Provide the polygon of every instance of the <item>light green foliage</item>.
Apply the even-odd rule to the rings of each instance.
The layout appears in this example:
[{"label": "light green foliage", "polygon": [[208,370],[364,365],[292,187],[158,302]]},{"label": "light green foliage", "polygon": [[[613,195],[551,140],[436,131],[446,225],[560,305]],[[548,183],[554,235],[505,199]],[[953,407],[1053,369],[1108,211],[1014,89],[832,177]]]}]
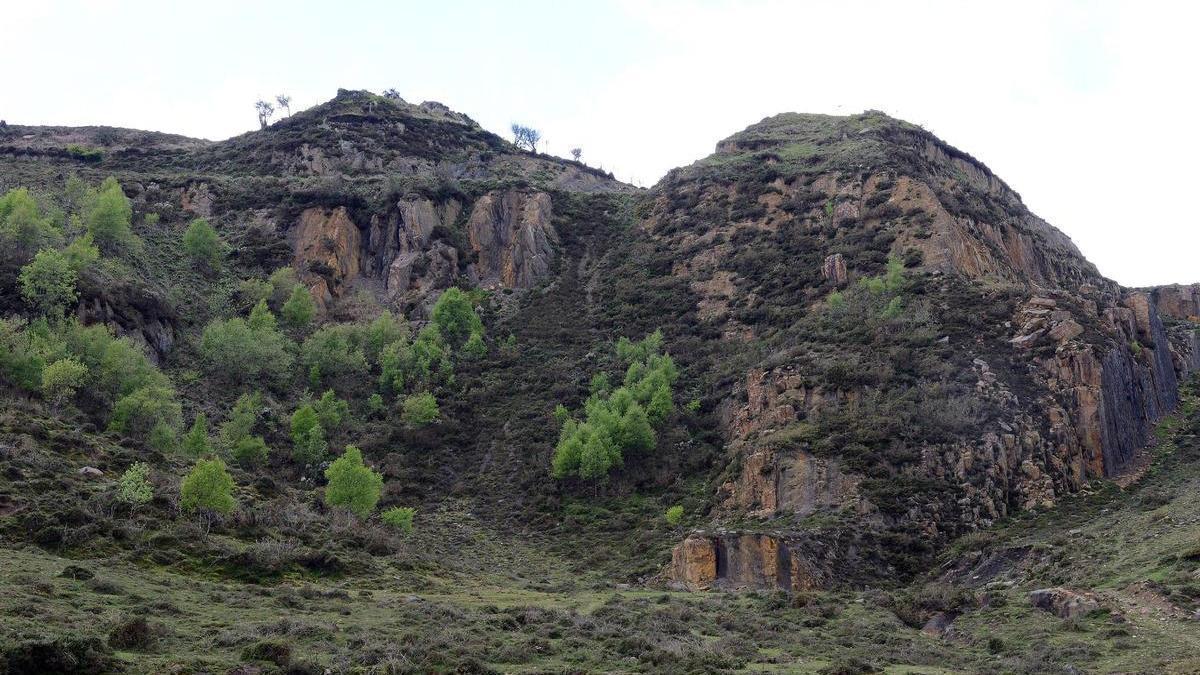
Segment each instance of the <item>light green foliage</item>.
[{"label": "light green foliage", "polygon": [[71,242],[63,251],[70,267],[78,274],[88,268],[99,259],[99,250],[95,245],[90,234],[84,234]]},{"label": "light green foliage", "polygon": [[37,250],[55,246],[61,242],[61,233],[49,218],[45,216],[32,194],[26,188],[16,188],[0,196],[0,257],[4,257],[19,263],[26,262]]},{"label": "light green foliage", "polygon": [[293,458],[300,463],[308,464],[319,462],[325,458],[327,451],[327,445],[323,428],[320,423],[318,414],[311,404],[304,404],[295,411],[291,418],[291,435],[293,443]]},{"label": "light green foliage", "polygon": [[409,326],[401,319],[397,319],[388,311],[384,311],[368,325],[365,331],[364,352],[369,364],[379,364],[383,350],[393,343],[407,339],[409,335]]},{"label": "light green foliage", "polygon": [[436,325],[428,324],[411,344],[403,339],[395,341],[383,349],[380,358],[380,384],[383,389],[398,393],[427,387],[436,382],[447,382],[452,376],[453,368],[446,346]]},{"label": "light green foliage", "polygon": [[76,272],[66,254],[58,249],[45,249],[38,252],[32,261],[21,269],[20,280],[22,297],[32,306],[46,315],[61,316],[69,305],[74,304],[78,297]]},{"label": "light green foliage", "polygon": [[412,532],[414,528],[413,524],[415,513],[415,508],[409,507],[394,507],[385,511],[381,514],[381,518],[384,523],[401,531],[407,534]]},{"label": "light green foliage", "polygon": [[239,318],[212,321],[204,330],[201,341],[201,352],[210,371],[236,382],[283,382],[289,378],[294,359],[289,349],[290,342],[274,328],[274,317],[260,304],[264,311],[252,314],[253,323]]},{"label": "light green foliage", "polygon": [[235,503],[232,493],[234,485],[233,480],[221,458],[198,460],[191,472],[183,480],[180,487],[180,505],[183,512],[210,511],[221,514],[228,514],[234,509]]},{"label": "light green foliage", "polygon": [[324,325],[305,340],[301,348],[301,361],[308,371],[317,368],[319,378],[337,380],[342,378],[353,379],[364,378],[368,371],[368,367],[361,343],[362,334],[358,327],[351,324]]},{"label": "light green foliage", "polygon": [[182,443],[184,452],[193,457],[204,457],[212,452],[207,429],[207,419],[205,413],[201,412],[196,414],[193,424],[188,432],[184,437]]},{"label": "light green foliage", "polygon": [[268,458],[269,449],[264,439],[260,436],[246,436],[238,441],[230,450],[230,456],[239,464],[245,466],[254,466],[264,464]]},{"label": "light green foliage", "polygon": [[680,523],[684,514],[684,508],[680,505],[674,505],[667,509],[665,514],[665,518],[668,524],[674,526]]},{"label": "light green foliage", "polygon": [[562,404],[560,403],[556,405],[553,413],[553,417],[559,425],[565,424],[570,418],[570,411]]},{"label": "light green foliage", "polygon": [[829,307],[836,310],[844,307],[846,303],[843,293],[839,291],[833,291],[827,296],[826,301]]},{"label": "light green foliage", "polygon": [[459,347],[473,334],[478,333],[482,336],[482,324],[469,297],[460,289],[453,287],[446,290],[439,298],[432,311],[432,321],[438,328],[442,336],[451,347]]},{"label": "light green foliage", "polygon": [[292,295],[296,287],[301,286],[294,269],[290,267],[284,267],[276,270],[267,278],[271,288],[270,302],[273,307],[280,308]]},{"label": "light green foliage", "polygon": [[182,411],[173,389],[168,386],[158,385],[149,385],[137,389],[117,400],[114,405],[109,426],[110,430],[140,438],[150,439],[153,431],[153,445],[159,447],[167,441],[166,435],[182,426]]},{"label": "light green foliage", "polygon": [[102,183],[84,218],[88,232],[99,248],[107,255],[112,255],[135,241],[130,226],[132,215],[132,206],[115,178],[110,177]]},{"label": "light green foliage", "polygon": [[118,501],[129,505],[135,508],[150,502],[153,497],[153,490],[148,478],[150,468],[146,463],[138,462],[132,465],[123,473],[118,482],[116,497]]},{"label": "light green foliage", "polygon": [[349,404],[345,400],[338,398],[333,390],[327,390],[322,394],[321,398],[314,402],[312,406],[321,425],[327,430],[332,431],[337,429],[349,415]]},{"label": "light green foliage", "polygon": [[75,393],[86,381],[89,372],[87,366],[72,357],[67,357],[58,360],[46,366],[42,372],[42,380],[41,389],[44,396],[56,405],[60,405],[74,397]]},{"label": "light green foliage", "polygon": [[247,324],[251,330],[258,333],[273,332],[277,330],[277,322],[275,317],[270,311],[265,301],[261,300],[252,308],[247,320]]},{"label": "light green foliage", "polygon": [[618,357],[629,363],[623,386],[609,392],[608,377],[593,377],[591,394],[584,407],[585,418],[582,422],[569,418],[565,408],[556,408],[555,415],[563,424],[552,462],[552,472],[555,477],[577,476],[586,480],[604,478],[612,469],[623,466],[626,453],[641,453],[653,449],[656,441],[652,424],[663,423],[673,412],[672,387],[679,375],[671,356],[659,353],[664,339],[660,331],[656,331],[637,343],[622,337],[617,346]]},{"label": "light green foliage", "polygon": [[251,436],[257,423],[262,406],[261,395],[256,392],[242,394],[236,401],[227,419],[222,425],[220,431],[220,445],[223,450],[232,454],[236,446],[245,439]]},{"label": "light green foliage", "polygon": [[224,244],[217,232],[205,218],[197,218],[190,223],[183,237],[183,245],[186,252],[195,263],[203,265],[212,270],[217,269],[220,265],[224,250]]},{"label": "light green foliage", "polygon": [[594,396],[599,395],[607,395],[611,390],[611,383],[608,374],[604,372],[598,372],[592,376],[589,386],[589,393]]},{"label": "light green foliage", "polygon": [[693,399],[687,403],[685,407],[688,413],[695,415],[700,411],[702,404],[700,399]]},{"label": "light green foliage", "polygon": [[150,447],[162,453],[166,454],[174,452],[178,446],[178,433],[177,424],[170,422],[159,422],[152,427],[146,437],[146,444]]},{"label": "light green foliage", "polygon": [[258,304],[259,302],[268,300],[271,296],[273,292],[273,287],[271,283],[265,280],[257,278],[251,278],[240,281],[238,288],[238,296],[244,307],[252,307]]},{"label": "light green foliage", "polygon": [[331,506],[344,506],[361,517],[366,517],[373,510],[381,495],[383,479],[380,474],[365,466],[359,448],[348,445],[343,455],[330,464],[324,473],[328,481],[325,492],[325,502]]},{"label": "light green foliage", "polygon": [[286,324],[292,329],[301,330],[307,327],[316,314],[316,307],[309,290],[298,284],[280,310]]},{"label": "light green foliage", "polygon": [[406,397],[402,404],[401,419],[407,426],[420,428],[427,425],[438,419],[440,412],[436,399],[430,392],[421,392]]}]

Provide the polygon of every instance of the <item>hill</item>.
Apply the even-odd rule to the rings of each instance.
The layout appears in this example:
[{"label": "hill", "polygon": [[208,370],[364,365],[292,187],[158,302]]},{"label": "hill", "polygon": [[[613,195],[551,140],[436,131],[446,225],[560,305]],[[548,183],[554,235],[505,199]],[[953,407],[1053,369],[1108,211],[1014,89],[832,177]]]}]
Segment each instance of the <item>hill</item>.
[{"label": "hill", "polygon": [[[1127,289],[1101,276],[1065,235],[1027,210],[1018,194],[977,160],[918,127],[873,111],[847,117],[778,114],[718,143],[715,152],[642,191],[580,163],[521,150],[445,106],[342,90],[333,100],[233,139],[215,142],[115,128],[0,127],[1,312],[0,523],[5,548],[0,645],[9,672],[492,672],[1049,672],[1185,670],[1195,644],[1192,476],[1196,418],[1188,382],[1199,364],[1194,288]],[[233,500],[194,494],[208,457],[222,460]]]}]

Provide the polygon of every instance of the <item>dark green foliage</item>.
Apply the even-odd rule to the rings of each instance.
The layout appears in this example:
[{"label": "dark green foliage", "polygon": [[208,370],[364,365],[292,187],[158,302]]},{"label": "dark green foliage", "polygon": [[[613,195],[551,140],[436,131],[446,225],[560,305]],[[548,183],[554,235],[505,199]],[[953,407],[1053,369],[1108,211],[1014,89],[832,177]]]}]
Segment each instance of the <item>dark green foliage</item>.
[{"label": "dark green foliage", "polygon": [[165,385],[152,385],[139,388],[117,400],[113,407],[109,429],[136,437],[149,439],[153,435],[156,445],[160,447],[165,443],[170,444],[174,434],[182,425],[182,411],[173,389]]},{"label": "dark green foliage", "polygon": [[360,327],[353,324],[337,324],[324,326],[316,331],[305,340],[301,348],[301,363],[308,370],[318,373],[321,381],[345,387],[364,378],[369,370],[363,348],[363,335]]},{"label": "dark green foliage", "polygon": [[349,415],[349,405],[345,400],[338,398],[333,390],[327,390],[322,395],[312,406],[320,423],[326,430],[333,431],[340,427]]},{"label": "dark green foliage", "polygon": [[244,383],[282,383],[289,378],[294,359],[289,350],[289,342],[275,329],[273,316],[260,304],[264,309],[251,315],[251,322],[238,318],[214,321],[204,329],[201,341],[201,352],[210,371],[231,382]]},{"label": "dark green foliage", "polygon": [[356,446],[347,446],[345,452],[326,469],[325,474],[328,481],[325,492],[325,502],[331,506],[343,506],[361,517],[366,517],[373,510],[381,495],[383,482],[381,475],[363,464],[361,452]]},{"label": "dark green foliage", "polygon": [[476,334],[482,334],[482,324],[469,297],[457,287],[451,287],[442,294],[433,308],[432,317],[433,322],[438,328],[442,336],[452,348],[459,348],[470,337]]},{"label": "dark green foliage", "polygon": [[21,265],[41,249],[58,245],[62,238],[61,232],[43,212],[37,201],[26,188],[16,188],[0,196],[0,257]]}]

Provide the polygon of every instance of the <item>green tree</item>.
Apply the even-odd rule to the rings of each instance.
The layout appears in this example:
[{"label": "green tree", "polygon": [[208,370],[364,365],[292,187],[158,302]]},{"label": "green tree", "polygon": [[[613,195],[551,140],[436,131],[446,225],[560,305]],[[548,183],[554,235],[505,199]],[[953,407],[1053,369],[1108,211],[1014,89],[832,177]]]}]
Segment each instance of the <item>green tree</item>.
[{"label": "green tree", "polygon": [[273,332],[277,330],[277,322],[275,316],[271,313],[265,300],[260,300],[252,309],[247,320],[247,324],[250,330],[260,334]]},{"label": "green tree", "polygon": [[325,458],[327,451],[327,445],[323,428],[320,423],[319,417],[312,404],[304,404],[295,411],[291,418],[291,436],[293,443],[293,456],[296,461],[305,464],[317,463]]},{"label": "green tree", "polygon": [[110,177],[103,182],[85,217],[86,229],[102,252],[108,255],[116,253],[133,243],[134,239],[130,226],[132,215],[132,206],[115,178]]},{"label": "green tree", "polygon": [[252,435],[254,428],[257,424],[262,406],[261,395],[257,392],[240,394],[220,430],[220,445],[224,451],[232,453],[238,444]]},{"label": "green tree", "polygon": [[288,299],[281,309],[281,313],[287,325],[296,330],[301,330],[307,327],[316,314],[316,307],[309,290],[303,286],[297,285]]},{"label": "green tree", "polygon": [[183,480],[180,487],[180,506],[184,512],[193,512],[203,510],[227,515],[234,509],[235,503],[232,493],[234,483],[223,461],[218,458],[208,460],[202,459],[198,460],[191,472]]},{"label": "green tree", "polygon": [[361,335],[356,326],[348,324],[326,325],[317,330],[305,340],[301,348],[301,359],[304,366],[310,370],[315,366],[321,379],[344,380],[356,381],[367,375],[368,367],[361,343]]},{"label": "green tree", "polygon": [[477,359],[484,357],[487,353],[487,347],[485,342],[481,333],[477,332],[473,332],[463,346],[462,349],[463,354],[470,358]]},{"label": "green tree", "polygon": [[186,252],[195,263],[204,265],[208,270],[216,270],[220,265],[223,252],[224,244],[219,235],[205,218],[197,218],[190,223],[183,237],[183,245]]},{"label": "green tree", "polygon": [[114,431],[149,440],[153,433],[156,444],[161,444],[169,430],[177,430],[182,424],[182,414],[181,407],[175,396],[174,390],[164,385],[149,385],[137,389],[120,399],[114,404],[109,428]]},{"label": "green tree", "polygon": [[71,242],[63,251],[70,267],[78,274],[88,268],[99,259],[99,251],[89,234],[84,234]]},{"label": "green tree", "polygon": [[38,250],[53,247],[61,243],[61,233],[49,218],[45,216],[33,195],[25,188],[16,188],[0,196],[0,256],[20,264],[26,261]]},{"label": "green tree", "polygon": [[242,383],[266,382],[277,383],[286,381],[292,374],[293,357],[289,350],[289,343],[278,331],[262,328],[255,330],[246,320],[235,318],[225,321],[213,321],[204,329],[201,340],[201,353],[210,371],[230,381]]},{"label": "green tree", "polygon": [[150,468],[146,463],[138,462],[133,464],[124,472],[119,480],[116,497],[118,501],[125,503],[135,508],[151,501],[153,497],[153,490],[148,478]]},{"label": "green tree", "polygon": [[436,420],[440,413],[436,399],[430,392],[422,392],[406,397],[402,403],[401,420],[408,426],[417,428],[425,426]]},{"label": "green tree", "polygon": [[356,446],[347,446],[343,455],[330,464],[324,473],[328,481],[325,492],[325,502],[331,506],[345,506],[360,517],[366,517],[373,510],[381,495],[383,480],[381,475],[363,464],[361,452]]},{"label": "green tree", "polygon": [[387,347],[395,342],[408,339],[409,329],[402,319],[398,320],[388,311],[384,311],[367,326],[364,348],[364,353],[369,363],[379,365],[382,352]]},{"label": "green tree", "polygon": [[466,293],[456,287],[451,287],[440,296],[432,311],[432,321],[448,344],[453,347],[461,346],[474,332],[482,335],[482,324],[474,309],[473,305]]},{"label": "green tree", "polygon": [[67,307],[77,301],[78,293],[76,286],[77,274],[69,259],[62,251],[55,249],[44,249],[37,253],[33,260],[21,269],[20,276],[21,294],[28,303],[46,315],[61,316]]},{"label": "green tree", "polygon": [[264,439],[260,436],[246,436],[236,442],[230,451],[231,457],[239,464],[245,466],[256,466],[265,463],[269,454],[269,449]]},{"label": "green tree", "polygon": [[667,509],[665,516],[667,523],[672,526],[678,525],[682,520],[685,511],[681,505],[674,505]]},{"label": "green tree", "polygon": [[193,424],[183,440],[183,450],[190,456],[198,458],[206,456],[212,452],[207,429],[207,417],[202,411],[195,415]]},{"label": "green tree", "polygon": [[272,307],[279,308],[291,297],[296,287],[301,285],[294,269],[290,267],[283,267],[275,270],[267,279],[272,289],[270,298]]},{"label": "green tree", "polygon": [[89,371],[86,365],[71,357],[67,357],[58,360],[46,366],[42,372],[42,394],[55,405],[59,406],[72,398],[80,387],[86,382]]},{"label": "green tree", "polygon": [[333,390],[327,390],[322,395],[312,406],[320,423],[326,430],[335,431],[349,415],[349,404],[345,400],[338,398]]},{"label": "green tree", "polygon": [[390,526],[398,529],[405,533],[411,533],[414,529],[413,524],[415,513],[415,508],[409,507],[394,507],[385,511],[381,514],[381,518],[384,523]]}]

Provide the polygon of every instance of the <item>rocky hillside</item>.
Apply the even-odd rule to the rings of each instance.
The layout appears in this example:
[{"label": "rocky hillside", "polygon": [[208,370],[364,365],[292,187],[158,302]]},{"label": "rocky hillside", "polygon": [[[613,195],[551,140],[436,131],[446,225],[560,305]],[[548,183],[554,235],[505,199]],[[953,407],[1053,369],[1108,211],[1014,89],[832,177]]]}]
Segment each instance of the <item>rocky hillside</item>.
[{"label": "rocky hillside", "polygon": [[[0,532],[22,552],[15,564],[30,579],[68,559],[96,560],[140,590],[167,573],[196,597],[195,581],[281,588],[302,578],[319,602],[353,602],[377,631],[369,591],[408,622],[465,622],[457,645],[421,644],[398,656],[376,642],[272,628],[253,640],[283,634],[336,668],[481,669],[521,652],[545,668],[683,672],[727,670],[791,652],[796,632],[835,623],[850,646],[828,635],[812,642],[834,667],[883,626],[905,637],[887,650],[889,662],[989,669],[983,646],[922,643],[953,632],[912,633],[940,612],[946,626],[974,606],[942,599],[913,609],[910,596],[932,583],[974,593],[963,548],[1038,514],[1140,479],[1152,460],[1156,425],[1180,406],[1180,387],[1200,365],[1200,290],[1190,285],[1131,290],[1101,276],[1066,236],[1027,210],[1018,194],[977,160],[917,127],[873,111],[849,117],[778,114],[718,143],[713,155],[673,171],[647,192],[580,163],[522,151],[446,106],[341,90],[334,99],[259,130],[218,142],[113,128],[0,127],[0,193],[46,223],[43,250],[61,251],[77,273],[62,316],[44,310],[21,280],[36,251],[10,247],[0,259],[0,395],[7,404],[0,418]],[[377,515],[354,515],[329,501],[326,468],[345,445],[355,445],[380,478],[379,508],[416,507],[418,533],[399,534]],[[180,500],[180,482],[194,464],[183,431],[198,417],[211,424],[212,453],[228,461],[237,507],[199,519]],[[199,654],[189,629],[168,629],[146,672],[188,663],[205,672],[247,660],[251,637],[230,628]],[[26,621],[5,657],[79,658],[79,650],[107,659],[104,645],[42,640]],[[43,372],[64,355],[92,368],[93,386],[53,396]],[[129,237],[74,262],[101,224],[105,193],[131,228]],[[151,499],[137,510],[120,505],[118,477],[138,461],[152,467]],[[296,423],[305,407],[320,411],[327,436],[311,452]],[[751,599],[679,600],[700,589],[754,589]],[[1048,557],[1018,552],[1043,568],[1015,567],[1020,584],[1047,580]],[[202,220],[221,244],[205,258],[188,241]],[[56,606],[56,630],[78,632],[86,626],[75,610]],[[612,636],[629,619],[650,636],[635,645]],[[509,594],[584,618],[527,607],[509,617]],[[537,632],[513,644],[493,632],[512,623]],[[0,201],[0,237],[25,232]],[[154,408],[145,429],[122,421],[138,404]],[[57,581],[28,607],[74,591]],[[248,337],[234,349],[216,350],[213,344],[241,330]],[[936,560],[959,570],[933,580],[927,573]],[[157,408],[134,395],[146,389],[169,400]],[[489,602],[459,596],[479,585]],[[658,611],[641,594],[666,597]],[[254,603],[238,595],[247,622]]]}]

